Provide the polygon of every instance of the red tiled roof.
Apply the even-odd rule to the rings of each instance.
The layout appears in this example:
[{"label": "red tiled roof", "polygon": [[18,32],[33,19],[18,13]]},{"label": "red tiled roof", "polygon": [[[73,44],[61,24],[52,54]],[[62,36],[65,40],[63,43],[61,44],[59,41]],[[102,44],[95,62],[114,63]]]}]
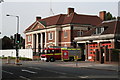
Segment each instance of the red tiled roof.
[{"label": "red tiled roof", "polygon": [[[76,13],[72,13],[69,15],[65,14],[61,14],[49,17],[39,20],[44,22],[47,24],[44,26],[58,25],[71,24],[87,24],[94,25],[94,26],[99,24],[103,21],[97,16],[85,15],[78,14]],[[25,30],[26,31],[31,30],[29,29],[33,26],[34,22],[32,25]]]},{"label": "red tiled roof", "polygon": [[[120,28],[120,21],[112,21],[110,22],[105,22],[98,25],[97,27],[106,27],[106,30],[102,33],[101,34],[101,35],[110,34],[120,34],[120,30],[119,32]],[[86,36],[90,36],[94,34],[96,30],[95,28],[83,34],[82,37]]]},{"label": "red tiled roof", "polygon": [[[40,21],[45,21],[46,22],[46,26],[57,25],[57,24],[60,24],[60,23],[58,23],[59,20],[61,18],[62,15],[61,14],[60,15],[56,15],[56,16],[51,16],[52,17],[44,18],[44,19],[42,19]],[[62,20],[61,20],[62,21]],[[61,23],[62,23],[62,22]]]},{"label": "red tiled roof", "polygon": [[120,21],[117,21],[116,27],[115,34],[120,34]]},{"label": "red tiled roof", "polygon": [[96,30],[94,27],[93,29],[88,31],[82,35],[82,37],[87,36],[91,36]]},{"label": "red tiled roof", "polygon": [[99,24],[103,21],[97,16],[85,15],[84,15],[73,13],[69,16],[66,16],[64,20],[63,24],[75,23],[82,24],[87,24],[94,25],[94,26]]},{"label": "red tiled roof", "polygon": [[101,23],[102,21],[98,16],[84,15],[77,14],[75,13],[71,13],[70,15],[62,14],[54,16],[49,17],[47,18],[41,19],[41,21],[45,21],[47,24],[47,26],[61,24],[72,24],[76,23],[81,24],[86,24],[97,25]]}]

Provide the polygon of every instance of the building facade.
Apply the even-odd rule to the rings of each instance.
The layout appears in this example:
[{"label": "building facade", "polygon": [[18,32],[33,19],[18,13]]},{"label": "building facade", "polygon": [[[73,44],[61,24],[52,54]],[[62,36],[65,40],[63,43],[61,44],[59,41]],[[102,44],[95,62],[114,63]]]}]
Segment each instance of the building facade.
[{"label": "building facade", "polygon": [[[68,47],[72,47],[74,46],[74,42],[73,41],[75,37],[79,37],[81,36],[88,31],[94,28],[99,24],[102,22],[101,16],[101,18],[97,16],[90,15],[76,14],[78,13],[74,12],[74,8],[68,8],[68,13],[66,14],[61,14],[53,16],[52,16],[45,18],[42,19],[41,17],[36,17],[36,21],[25,30],[24,32],[26,36],[25,43],[25,48],[31,48],[35,51],[33,52],[40,52],[41,47],[42,48],[46,48],[50,46],[57,46]],[[104,12],[100,13],[101,14]]]},{"label": "building facade", "polygon": [[[84,52],[86,56],[86,60],[93,61],[100,61],[101,63],[102,59],[102,57],[105,62],[107,61],[111,62],[109,61],[113,61],[112,60],[113,55],[114,57],[113,60],[115,59],[118,60],[118,56],[117,55],[119,55],[115,53],[113,54],[111,54],[110,50],[113,49],[120,49],[120,30],[119,32],[120,28],[120,20],[119,18],[115,20],[104,21],[95,28],[87,32],[80,37],[77,37],[74,39],[80,47],[82,47]],[[114,56],[114,55],[115,55],[117,56]]]}]

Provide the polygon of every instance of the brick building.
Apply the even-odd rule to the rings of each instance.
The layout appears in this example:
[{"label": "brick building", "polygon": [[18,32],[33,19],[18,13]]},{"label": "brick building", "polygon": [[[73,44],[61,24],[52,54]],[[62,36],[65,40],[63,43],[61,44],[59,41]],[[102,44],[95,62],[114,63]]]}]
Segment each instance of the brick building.
[{"label": "brick building", "polygon": [[102,12],[100,13],[101,17],[90,15],[77,14],[74,10],[74,8],[68,8],[68,13],[66,14],[61,14],[52,16],[45,18],[42,19],[41,17],[36,17],[36,21],[25,30],[24,32],[26,36],[25,43],[25,47],[28,48],[33,48],[35,52],[39,52],[41,48],[45,48],[51,46],[63,46],[70,47],[74,46],[74,42],[73,41],[75,37],[78,37],[87,32],[91,30],[96,27],[96,26],[102,22],[102,20],[103,16],[101,15],[105,12]]},{"label": "brick building", "polygon": [[110,51],[110,49],[120,49],[120,30],[119,32],[120,28],[120,21],[119,16],[118,18],[114,20],[104,21],[95,28],[94,28],[91,30],[87,32],[80,37],[76,37],[74,40],[76,41],[80,48],[81,47],[83,51],[83,53],[87,53],[85,54],[86,56],[86,60],[93,61],[100,61],[100,63],[103,56],[105,58],[103,59],[106,63],[108,61],[110,62],[115,60],[115,58],[118,62],[118,58],[119,58],[117,53],[112,54]]}]

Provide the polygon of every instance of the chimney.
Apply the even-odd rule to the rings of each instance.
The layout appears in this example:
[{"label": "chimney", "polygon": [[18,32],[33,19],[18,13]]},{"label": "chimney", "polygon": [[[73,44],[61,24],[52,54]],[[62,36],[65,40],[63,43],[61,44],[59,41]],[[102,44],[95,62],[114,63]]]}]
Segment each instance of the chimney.
[{"label": "chimney", "polygon": [[41,20],[41,17],[36,17],[36,21],[37,21]]},{"label": "chimney", "polygon": [[68,15],[71,15],[69,14],[74,13],[74,8],[68,8]]},{"label": "chimney", "polygon": [[118,15],[117,20],[118,21],[120,21],[120,17]]},{"label": "chimney", "polygon": [[99,16],[104,22],[105,19],[106,11],[103,11],[99,12]]}]

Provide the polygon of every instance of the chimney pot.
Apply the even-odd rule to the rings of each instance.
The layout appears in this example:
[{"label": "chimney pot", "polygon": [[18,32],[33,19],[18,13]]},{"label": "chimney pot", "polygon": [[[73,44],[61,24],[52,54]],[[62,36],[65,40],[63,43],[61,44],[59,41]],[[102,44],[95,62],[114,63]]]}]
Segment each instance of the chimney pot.
[{"label": "chimney pot", "polygon": [[69,14],[74,13],[74,8],[68,8],[68,15],[71,15]]},{"label": "chimney pot", "polygon": [[41,20],[41,17],[36,17],[36,21],[37,21]]}]

